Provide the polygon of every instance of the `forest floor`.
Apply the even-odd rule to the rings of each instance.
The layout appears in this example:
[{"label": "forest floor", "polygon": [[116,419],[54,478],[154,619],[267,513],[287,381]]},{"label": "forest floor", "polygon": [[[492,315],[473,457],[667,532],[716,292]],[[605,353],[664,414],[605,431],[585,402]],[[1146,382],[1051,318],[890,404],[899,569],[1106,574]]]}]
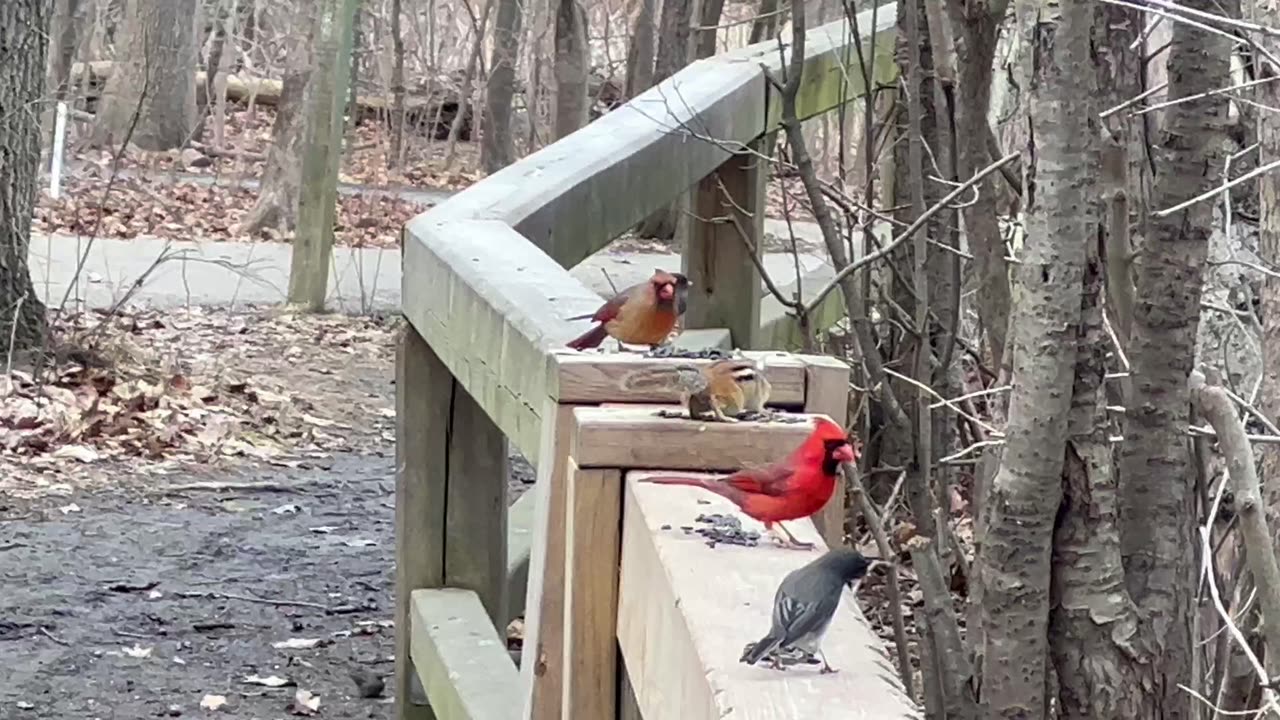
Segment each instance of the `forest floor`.
[{"label": "forest floor", "polygon": [[[0,718],[179,717],[205,713],[201,705],[219,705],[233,717],[273,718],[309,712],[304,700],[319,700],[320,716],[330,718],[390,718],[394,594],[394,344],[397,320],[295,315],[275,310],[227,311],[195,308],[121,314],[100,330],[101,315],[66,319],[63,334],[83,349],[89,337],[112,338],[91,352],[66,352],[55,364],[56,383],[38,389],[18,370],[0,412],[20,422],[0,424],[0,566]],[[512,501],[533,481],[532,470],[517,457],[510,480]],[[389,683],[379,698],[362,698],[351,671]]]}]

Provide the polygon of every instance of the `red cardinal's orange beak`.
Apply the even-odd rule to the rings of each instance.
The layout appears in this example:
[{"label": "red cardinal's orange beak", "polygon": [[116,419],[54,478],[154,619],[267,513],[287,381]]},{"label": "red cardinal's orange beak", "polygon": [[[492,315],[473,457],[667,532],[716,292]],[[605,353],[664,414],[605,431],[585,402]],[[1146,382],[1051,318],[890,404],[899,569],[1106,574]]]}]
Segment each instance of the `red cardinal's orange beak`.
[{"label": "red cardinal's orange beak", "polygon": [[674,288],[671,283],[667,283],[660,286],[658,292],[660,298],[664,300],[669,300],[673,298],[674,294]]},{"label": "red cardinal's orange beak", "polygon": [[858,454],[851,444],[844,444],[837,448],[833,453],[833,457],[843,462],[853,463],[857,460]]}]

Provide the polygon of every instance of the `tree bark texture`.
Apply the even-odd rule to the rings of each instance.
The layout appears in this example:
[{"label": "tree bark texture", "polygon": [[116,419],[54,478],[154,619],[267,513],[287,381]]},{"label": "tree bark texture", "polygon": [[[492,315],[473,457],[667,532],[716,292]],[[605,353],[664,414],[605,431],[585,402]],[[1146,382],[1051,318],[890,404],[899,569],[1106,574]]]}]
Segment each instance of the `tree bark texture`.
[{"label": "tree bark texture", "polygon": [[[1133,327],[1129,352],[1132,386],[1124,419],[1124,443],[1121,452],[1121,538],[1130,595],[1147,617],[1152,664],[1143,667],[1144,717],[1184,718],[1192,715],[1190,696],[1176,686],[1191,675],[1193,593],[1196,583],[1195,552],[1195,473],[1190,460],[1186,429],[1190,415],[1188,377],[1193,366],[1202,288],[1202,269],[1206,261],[1214,201],[1202,201],[1163,217],[1152,217],[1137,249]],[[1226,96],[1219,94],[1179,103],[1165,109],[1165,129],[1153,150],[1155,161],[1152,208],[1170,208],[1217,185],[1222,167],[1222,131],[1227,109]],[[1228,86],[1229,41],[1178,21],[1173,26],[1168,65],[1170,101]],[[1216,0],[1188,0],[1183,7],[1215,13]]]},{"label": "tree bark texture", "polygon": [[[1261,410],[1271,419],[1280,418],[1280,278],[1268,274],[1262,278],[1261,298],[1262,328],[1262,383],[1260,395]],[[1280,267],[1280,176],[1268,172],[1258,179],[1259,204],[1258,242],[1260,259],[1269,267]],[[1260,449],[1264,494],[1273,524],[1280,518],[1280,446],[1262,445]],[[1258,113],[1257,135],[1260,146],[1259,165],[1280,161],[1280,119],[1272,113]],[[1259,22],[1273,24],[1280,20],[1280,0],[1252,0],[1249,16]],[[1269,105],[1280,101],[1280,83],[1272,82],[1259,85],[1255,91],[1257,102]]]},{"label": "tree bark texture", "polygon": [[588,61],[587,18],[579,0],[556,0],[555,31],[555,54],[554,71],[556,83],[556,100],[554,124],[554,137],[559,140],[587,124],[588,110],[588,82],[590,70]]},{"label": "tree bark texture", "polygon": [[696,57],[700,59],[710,57],[716,54],[717,47],[716,43],[718,32],[715,28],[719,25],[724,10],[724,0],[702,0],[699,24],[701,28],[698,33]]},{"label": "tree bark texture", "polygon": [[1126,589],[1120,544],[1117,477],[1110,442],[1104,383],[1109,342],[1103,326],[1103,294],[1105,271],[1099,225],[1097,239],[1089,243],[1084,275],[1083,298],[1074,383],[1062,477],[1062,501],[1054,534],[1049,641],[1053,666],[1057,675],[1058,720],[1084,720],[1139,717],[1139,693],[1130,691],[1137,683],[1135,661],[1141,656],[1138,647],[1139,617]]},{"label": "tree bark texture", "polygon": [[44,307],[33,286],[28,265],[28,253],[32,213],[36,195],[40,158],[39,113],[30,109],[38,107],[44,92],[45,68],[50,6],[47,0],[7,0],[0,4],[0,103],[0,352],[9,353],[11,337],[14,351],[40,347],[45,337]]},{"label": "tree bark texture", "polygon": [[1049,716],[1048,684],[1050,588],[1053,528],[1062,497],[1062,474],[1081,314],[1081,292],[1087,244],[1095,238],[1091,217],[1096,126],[1092,74],[1078,71],[1093,63],[1091,45],[1092,7],[1084,3],[1058,4],[1049,0],[1020,0],[1017,9],[1029,21],[1031,61],[1023,67],[1030,139],[1023,161],[1028,178],[1024,191],[1027,237],[1015,275],[1013,378],[1005,451],[988,498],[988,523],[978,559],[984,583],[981,705],[984,717],[1044,718]]},{"label": "tree bark texture", "polygon": [[628,48],[625,82],[625,94],[628,99],[633,98],[652,86],[655,58],[655,30],[654,26],[656,0],[639,0],[640,5],[629,41]]},{"label": "tree bark texture", "polygon": [[514,161],[514,144],[512,134],[512,105],[515,89],[516,68],[520,45],[523,8],[520,0],[494,0],[498,2],[488,82],[485,99],[484,128],[482,133],[481,154],[482,165],[486,173],[494,173]]},{"label": "tree bark texture", "polygon": [[390,9],[390,30],[392,42],[393,64],[391,75],[392,108],[390,148],[387,158],[388,169],[398,169],[403,161],[406,117],[405,108],[405,52],[402,27],[402,0],[391,0]]},{"label": "tree bark texture", "polygon": [[196,63],[194,19],[197,9],[197,0],[126,0],[123,39],[124,56],[122,71],[113,73],[106,85],[93,140],[98,145],[117,145],[127,140],[143,150],[166,150],[182,147],[192,138],[196,122],[196,92],[194,80]]}]

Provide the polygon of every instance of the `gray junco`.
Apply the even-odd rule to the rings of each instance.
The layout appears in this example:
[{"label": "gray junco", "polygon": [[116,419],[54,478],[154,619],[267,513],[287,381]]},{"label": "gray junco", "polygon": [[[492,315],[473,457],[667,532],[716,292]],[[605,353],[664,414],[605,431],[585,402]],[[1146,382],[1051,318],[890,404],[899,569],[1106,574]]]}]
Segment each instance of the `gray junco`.
[{"label": "gray junco", "polygon": [[[822,661],[821,673],[836,672],[821,653],[820,644],[838,607],[844,586],[849,585],[865,575],[873,562],[853,549],[838,548],[791,572],[783,579],[775,594],[771,629],[767,635],[746,647],[739,662],[753,664],[779,650],[800,650],[812,656],[816,654]],[[771,660],[773,669],[785,669],[774,656]]]}]

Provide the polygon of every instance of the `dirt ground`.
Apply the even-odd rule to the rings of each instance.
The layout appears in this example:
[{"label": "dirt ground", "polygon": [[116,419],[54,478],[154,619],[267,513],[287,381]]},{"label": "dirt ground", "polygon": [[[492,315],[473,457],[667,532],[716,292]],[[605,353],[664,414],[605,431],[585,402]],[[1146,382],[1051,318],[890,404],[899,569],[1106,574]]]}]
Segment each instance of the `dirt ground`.
[{"label": "dirt ground", "polygon": [[[318,418],[350,426],[346,440],[317,453],[314,438],[270,458],[220,455],[155,472],[154,465],[117,461],[65,468],[38,493],[30,481],[0,486],[0,720],[34,719],[187,717],[286,718],[308,710],[293,703],[301,690],[320,700],[317,717],[345,719],[391,717],[394,592],[394,436],[385,409],[394,407],[392,329],[366,320],[285,318],[272,314],[231,315],[211,311],[212,329],[231,324],[241,336],[233,363],[254,377],[269,377]],[[381,697],[361,699],[352,670],[386,681]],[[533,481],[530,467],[519,462],[512,468],[512,500]],[[362,342],[299,343],[315,335],[358,339]],[[190,373],[195,383],[208,376],[194,361]],[[187,342],[204,334],[181,322]],[[324,361],[324,384],[309,370]],[[335,329],[346,322],[357,329],[345,334]],[[201,708],[222,701],[217,713]],[[287,337],[281,327],[300,328]],[[291,640],[299,648],[276,647]]]}]

